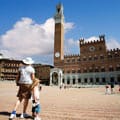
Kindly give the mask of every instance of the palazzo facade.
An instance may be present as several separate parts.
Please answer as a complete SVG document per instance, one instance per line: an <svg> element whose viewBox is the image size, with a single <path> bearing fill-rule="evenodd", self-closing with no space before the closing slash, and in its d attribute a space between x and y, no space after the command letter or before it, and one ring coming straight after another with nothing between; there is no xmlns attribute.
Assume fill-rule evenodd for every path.
<svg viewBox="0 0 120 120"><path fill-rule="evenodd" d="M54 43L54 67L55 68L51 69L50 76L50 85L58 85L56 86L63 85L70 85L74 86L87 85L100 85L108 83L120 84L120 50L119 48L108 50L106 46L106 44L105 35L100 35L98 40L94 40L90 42L85 42L84 38L80 39L79 42L80 50L80 54L76 55L64 55L64 21L63 6L60 4L59 3L56 7L56 13L54 17L55 21Z"/></svg>
<svg viewBox="0 0 120 120"><path fill-rule="evenodd" d="M16 60L8 58L4 58L2 54L0 54L0 81L4 81L6 80L11 81L15 81L17 77L18 73L18 70L22 63L22 61L20 60ZM54 67L50 65L34 64L33 63L33 67L35 68L35 76L39 79L41 80L41 84L49 85L50 83L50 69Z"/></svg>

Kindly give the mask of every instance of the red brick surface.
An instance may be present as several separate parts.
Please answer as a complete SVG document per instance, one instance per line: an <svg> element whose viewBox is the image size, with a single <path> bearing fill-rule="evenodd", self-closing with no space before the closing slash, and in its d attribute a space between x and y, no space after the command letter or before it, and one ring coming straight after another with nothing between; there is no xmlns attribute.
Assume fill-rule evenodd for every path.
<svg viewBox="0 0 120 120"><path fill-rule="evenodd" d="M49 87L43 86L42 90L40 93L41 112L41 116L42 120L120 120L120 94L118 91L118 86L115 87L115 93L110 95L105 95L105 87L93 88L84 88L76 89L78 88L64 89L60 90L59 88L55 87ZM17 100L16 95L18 87L17 88L14 82L0 82L0 120L8 120L10 112L11 112L16 101ZM31 115L31 100L29 103L28 110L27 109L29 115ZM17 113L20 114L22 111L22 103L21 105L18 109ZM19 117L18 117L14 120L19 120ZM26 120L31 120L30 118Z"/></svg>

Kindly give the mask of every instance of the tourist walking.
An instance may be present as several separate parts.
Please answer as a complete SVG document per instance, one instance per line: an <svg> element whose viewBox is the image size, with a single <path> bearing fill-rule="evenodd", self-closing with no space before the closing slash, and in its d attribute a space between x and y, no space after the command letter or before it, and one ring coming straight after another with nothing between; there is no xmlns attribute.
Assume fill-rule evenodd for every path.
<svg viewBox="0 0 120 120"><path fill-rule="evenodd" d="M22 101L24 102L23 105L23 111L21 115L20 114L20 118L24 118L29 116L26 112L29 100L31 97L31 89L30 91L31 83L32 85L34 78L35 80L35 76L34 73L35 75L35 70L32 66L31 64L32 64L35 62L31 59L33 58L28 57L25 59L23 59L22 64L19 68L18 79L17 78L16 82L19 87L18 93L17 95L18 99L16 103L12 112L11 113L9 118L10 120L16 117L16 111L18 107Z"/></svg>
<svg viewBox="0 0 120 120"><path fill-rule="evenodd" d="M112 83L110 84L111 90L111 95L114 91L114 83Z"/></svg>
<svg viewBox="0 0 120 120"><path fill-rule="evenodd" d="M110 90L110 86L108 84L105 86L106 92L105 90L105 94L111 94Z"/></svg>

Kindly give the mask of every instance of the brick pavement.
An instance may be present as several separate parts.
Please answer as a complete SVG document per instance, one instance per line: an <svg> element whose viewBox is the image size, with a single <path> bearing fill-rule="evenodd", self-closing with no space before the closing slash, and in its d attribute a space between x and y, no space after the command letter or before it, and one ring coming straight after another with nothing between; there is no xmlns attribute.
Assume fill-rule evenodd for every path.
<svg viewBox="0 0 120 120"><path fill-rule="evenodd" d="M118 91L118 86L116 86L115 91L115 93L110 95L105 95L105 89L104 87L94 88L82 88L78 89L74 88L68 89L64 89L60 90L59 88L55 87L49 87L43 86L43 88L40 94L41 100L40 99L42 109L41 116L42 120L120 120L120 94ZM8 120L9 116L10 113L14 105L16 100L17 100L16 95L16 94L18 87L16 87L14 82L0 82L0 120ZM31 114L31 100L28 107L28 113ZM20 114L22 110L22 103L17 112ZM19 120L19 117L18 117L14 120ZM26 120L31 120L30 118Z"/></svg>

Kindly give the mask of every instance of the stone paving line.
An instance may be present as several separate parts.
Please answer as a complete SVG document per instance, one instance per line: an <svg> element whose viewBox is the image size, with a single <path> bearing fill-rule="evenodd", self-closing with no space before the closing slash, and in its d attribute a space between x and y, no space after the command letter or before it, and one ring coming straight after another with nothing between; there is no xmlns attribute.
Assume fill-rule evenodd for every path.
<svg viewBox="0 0 120 120"><path fill-rule="evenodd" d="M61 91L58 87L42 86L42 90L40 93L41 113L40 113L42 120L120 120L120 93L118 90L118 86L115 86L114 93L114 94L109 95L105 95L105 87L103 86L96 88L77 88L61 89ZM18 88L15 84L14 82L0 82L0 120L8 120L10 114L17 99L16 95ZM21 104L17 111L18 115L18 116L15 120L20 120L19 115L21 113L22 109L22 104ZM30 100L27 112L31 115L31 102ZM33 119L29 118L25 120L31 120Z"/></svg>

